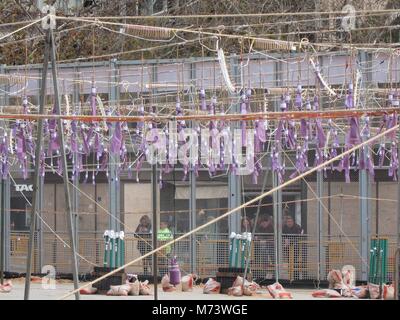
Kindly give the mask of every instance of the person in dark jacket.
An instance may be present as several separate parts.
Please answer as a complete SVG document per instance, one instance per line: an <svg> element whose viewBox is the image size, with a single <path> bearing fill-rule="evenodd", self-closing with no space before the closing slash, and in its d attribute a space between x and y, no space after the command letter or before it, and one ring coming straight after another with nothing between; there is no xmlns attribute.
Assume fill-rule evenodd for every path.
<svg viewBox="0 0 400 320"><path fill-rule="evenodd" d="M136 237L139 238L137 245L137 248L141 254L141 255L145 255L146 254L152 250L151 239L151 233L152 231L151 222L150 218L146 215L143 215L140 219L139 224L136 229L135 234ZM151 256L150 256L143 259L144 274L148 274L148 268L151 267Z"/></svg>
<svg viewBox="0 0 400 320"><path fill-rule="evenodd" d="M293 273L291 276L291 280L299 280L300 276L300 271L304 271L305 264L306 258L306 247L305 243L304 231L301 226L296 223L291 215L286 214L284 218L284 224L282 228L283 248L284 257L289 264L293 266Z"/></svg>
<svg viewBox="0 0 400 320"><path fill-rule="evenodd" d="M297 235L303 234L304 232L300 225L296 224L292 216L288 215L286 215L284 219L284 225L282 229L282 234L286 234Z"/></svg>
<svg viewBox="0 0 400 320"><path fill-rule="evenodd" d="M257 268L262 272L258 275L263 278L265 277L268 278L272 277L273 272L275 267L274 250L274 231L273 220L270 215L262 215L259 219L256 227L255 238L254 236L255 244L255 257L256 263L261 268ZM265 269L268 272L265 275Z"/></svg>

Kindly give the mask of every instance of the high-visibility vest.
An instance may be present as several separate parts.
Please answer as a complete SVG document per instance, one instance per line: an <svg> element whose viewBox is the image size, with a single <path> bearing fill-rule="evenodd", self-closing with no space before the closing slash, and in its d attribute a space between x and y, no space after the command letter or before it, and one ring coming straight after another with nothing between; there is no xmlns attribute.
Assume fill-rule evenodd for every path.
<svg viewBox="0 0 400 320"><path fill-rule="evenodd" d="M173 239L172 232L167 228L163 229L161 229L158 231L157 238L159 241L168 241ZM171 246L167 246L165 249L165 250L167 254L171 252Z"/></svg>

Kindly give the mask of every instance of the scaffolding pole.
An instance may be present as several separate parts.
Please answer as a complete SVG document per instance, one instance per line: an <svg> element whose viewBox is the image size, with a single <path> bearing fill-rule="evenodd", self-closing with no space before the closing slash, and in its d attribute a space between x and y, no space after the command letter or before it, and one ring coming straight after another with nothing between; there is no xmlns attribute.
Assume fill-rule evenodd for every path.
<svg viewBox="0 0 400 320"><path fill-rule="evenodd" d="M60 143L60 150L63 173L64 194L65 198L66 212L68 216L68 229L69 233L71 250L72 258L72 269L74 286L75 290L79 287L78 271L77 262L76 245L74 231L74 219L71 208L71 200L69 187L68 168L66 155L65 150L65 142L64 135L63 122L60 118L57 122L57 125ZM54 38L53 30L50 29L50 37L51 44L50 48L52 68L52 72L53 84L55 103L56 113L61 116L60 97L58 87L57 73L56 54L56 48ZM79 290L75 294L76 301L80 299Z"/></svg>
<svg viewBox="0 0 400 320"><path fill-rule="evenodd" d="M40 181L40 163L43 135L43 120L38 118L37 140L35 154L35 162L33 184L31 215L29 239L28 246L28 251L26 269L24 300L29 300L30 290L31 269L32 265L32 258L34 242L34 236L36 225L36 220L35 218L37 206L38 192ZM40 96L39 114L44 114L44 109L46 93L47 79L48 64L50 52L50 45L51 39L49 31L46 31L45 38L45 43L43 67L42 70Z"/></svg>
<svg viewBox="0 0 400 320"><path fill-rule="evenodd" d="M33 186L32 205L30 230L25 285L24 299L29 300L33 250L34 244L34 239L36 224L36 215L38 204L38 194L40 183L40 168L43 133L43 122L39 119L38 124L37 142L35 154L35 166ZM74 285L75 289L79 288L76 250L73 218L71 208L71 201L69 189L68 169L65 151L65 145L63 127L63 123L61 119L57 119L57 125L60 142L60 146L61 159L63 170L63 175L65 199L66 210L68 217L68 222L72 259L72 269ZM47 76L49 59L50 58L52 66L52 75L56 113L61 116L60 99L58 88L56 56L56 51L53 31L51 27L45 31L45 43L44 60L42 74L42 78L39 113L44 115L44 108L46 93ZM75 294L75 297L78 301L80 297L78 290Z"/></svg>
<svg viewBox="0 0 400 320"><path fill-rule="evenodd" d="M157 207L157 165L155 162L152 166L151 182L152 186L152 221L153 225L152 244L154 249L158 247L157 240L158 230ZM158 255L156 251L153 255L153 271L154 293L154 300L157 301L158 299L158 259L157 257ZM154 64L151 69L151 80L154 84L157 80L157 66ZM156 93L156 89L152 89L151 94L152 92L151 101L153 103L154 96ZM154 158L153 161L157 161ZM162 168L159 169L162 170Z"/></svg>
<svg viewBox="0 0 400 320"><path fill-rule="evenodd" d="M361 264L361 281L368 281L368 266L369 256L370 240L370 222L371 210L369 201L370 193L370 180L369 175L366 169L359 170L359 183L360 205L360 250L362 259ZM360 63L366 64L365 68L369 70L368 65L370 65L371 56L366 52L364 51L359 53L359 57ZM363 72L363 76L362 81L367 82L372 78L370 70L366 72ZM368 147L364 146L363 148L364 152L364 161L366 164L369 153ZM369 139L365 132L361 137L363 142ZM365 119L363 119L362 124L365 125ZM361 100L361 95L357 101ZM358 151L361 152L362 148ZM357 105L355 105L356 109Z"/></svg>
<svg viewBox="0 0 400 320"><path fill-rule="evenodd" d="M236 175L233 171L228 174L228 188L229 192L228 201L228 206L230 210L241 205L241 176ZM241 232L240 231L241 209L238 212L228 217L229 233L233 232L237 233ZM230 59L231 68L234 80L237 84L240 79L240 73L238 65L238 59L234 54ZM231 113L240 113L240 105L237 103L231 107ZM232 122L230 126L231 126L231 132L233 132L238 126L236 122Z"/></svg>
<svg viewBox="0 0 400 320"><path fill-rule="evenodd" d="M110 151L109 156L109 186L108 184L110 198L109 203L109 210L111 214L109 221L109 225L110 229L116 232L120 232L120 224L119 222L121 218L120 213L120 184L118 176L119 155L115 154ZM111 75L112 83L114 83L110 85L110 106L111 108L115 107L116 102L119 97L119 86L114 84L119 82L117 59L113 59L110 64L111 70ZM116 124L114 123L111 130L110 135L111 140L115 129ZM115 111L113 109L112 113L115 115Z"/></svg>
<svg viewBox="0 0 400 320"><path fill-rule="evenodd" d="M318 259L318 272L317 276L318 282L318 288L320 281L325 279L323 265L324 267L325 256L323 236L323 204L321 199L323 196L323 170L317 172L317 196L319 200L317 210L317 237Z"/></svg>
<svg viewBox="0 0 400 320"><path fill-rule="evenodd" d="M189 201L190 211L189 221L190 225L190 230L196 229L197 225L197 210L196 181L197 179L195 169L195 165L192 164L191 169L189 177L190 183L190 197ZM191 272L197 274L197 269L196 258L197 254L196 235L190 235L190 262ZM196 68L195 64L190 64L190 77L193 83L196 78ZM191 128L196 130L196 122L191 120ZM192 84L191 87L192 96L196 93L192 91L194 87ZM189 155L193 157L197 155ZM193 109L195 109L194 104L193 105Z"/></svg>

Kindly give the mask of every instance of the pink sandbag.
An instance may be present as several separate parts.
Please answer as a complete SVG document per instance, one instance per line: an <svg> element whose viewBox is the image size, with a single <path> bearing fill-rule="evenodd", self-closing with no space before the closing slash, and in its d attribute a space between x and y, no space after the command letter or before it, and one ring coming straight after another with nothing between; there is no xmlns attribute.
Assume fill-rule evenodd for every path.
<svg viewBox="0 0 400 320"><path fill-rule="evenodd" d="M128 292L128 295L138 296L140 291L140 284L139 280L136 279L136 281L129 283L126 284L129 285L130 289Z"/></svg>
<svg viewBox="0 0 400 320"><path fill-rule="evenodd" d="M323 298L321 297L332 298L340 298L341 296L341 294L335 290L329 289L323 289L321 290L313 291L312 296L317 298L318 297Z"/></svg>
<svg viewBox="0 0 400 320"><path fill-rule="evenodd" d="M256 291L260 288L258 284L254 282L249 283L246 279L243 290L243 294L247 296L251 296L256 293Z"/></svg>
<svg viewBox="0 0 400 320"><path fill-rule="evenodd" d="M395 292L394 293L394 288L393 284L389 285L385 285L387 284L383 285L383 293L382 295L384 300L394 300Z"/></svg>
<svg viewBox="0 0 400 320"><path fill-rule="evenodd" d="M95 294L97 292L97 288L91 287L86 287L88 288L84 288L80 289L79 293L84 295Z"/></svg>
<svg viewBox="0 0 400 320"><path fill-rule="evenodd" d="M221 284L212 278L209 278L209 279L206 283L203 289L203 293L206 294L216 294L220 293L221 288Z"/></svg>
<svg viewBox="0 0 400 320"><path fill-rule="evenodd" d="M242 286L236 286L228 288L228 295L237 296L242 296L243 294L243 290Z"/></svg>
<svg viewBox="0 0 400 320"><path fill-rule="evenodd" d="M107 291L107 295L114 296L128 296L128 294L131 288L130 289L130 285L124 284L125 285L114 286L110 286L110 288L108 292Z"/></svg>
<svg viewBox="0 0 400 320"><path fill-rule="evenodd" d="M193 290L193 286L194 278L192 274L188 274L188 275L183 276L181 280L182 290L184 292L191 291Z"/></svg>
<svg viewBox="0 0 400 320"><path fill-rule="evenodd" d="M164 292L172 292L176 290L176 288L170 283L170 279L168 275L169 274L165 274L162 279L161 281L162 287Z"/></svg>
<svg viewBox="0 0 400 320"><path fill-rule="evenodd" d="M380 286L375 284L370 284L372 283L368 284L368 288L371 300L372 299L378 299L379 297L380 290Z"/></svg>
<svg viewBox="0 0 400 320"><path fill-rule="evenodd" d="M13 286L11 280L7 280L9 281L5 281L3 285L0 285L0 293L7 293L11 291Z"/></svg>
<svg viewBox="0 0 400 320"><path fill-rule="evenodd" d="M342 273L338 270L331 270L328 274L327 279L329 283L329 289L341 289L343 284L343 280Z"/></svg>
<svg viewBox="0 0 400 320"><path fill-rule="evenodd" d="M286 299L284 298L292 299L292 295L283 288L282 285L277 282L273 284L268 286L267 285L267 289L271 295L274 299L280 298L281 299Z"/></svg>
<svg viewBox="0 0 400 320"><path fill-rule="evenodd" d="M150 287L148 285L148 280L147 280L143 282L140 282L140 287L139 294L142 295L150 295Z"/></svg>

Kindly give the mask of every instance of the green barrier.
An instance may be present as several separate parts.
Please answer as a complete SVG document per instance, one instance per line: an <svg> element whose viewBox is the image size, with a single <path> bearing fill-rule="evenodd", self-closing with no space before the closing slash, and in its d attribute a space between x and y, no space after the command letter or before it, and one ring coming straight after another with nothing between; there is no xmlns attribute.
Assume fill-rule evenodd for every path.
<svg viewBox="0 0 400 320"><path fill-rule="evenodd" d="M119 232L116 232L115 235L116 239L115 240L114 254L115 258L115 266L118 268L120 265L120 257L119 253L120 243L120 239Z"/></svg>
<svg viewBox="0 0 400 320"><path fill-rule="evenodd" d="M242 235L232 232L230 236L229 251L229 267L240 268L238 267L245 268L247 258L249 252L251 248L251 233L243 233Z"/></svg>
<svg viewBox="0 0 400 320"><path fill-rule="evenodd" d="M235 239L236 235L233 231L230 236L230 240L229 257L229 267L233 267L233 263L235 259L235 243L236 245Z"/></svg>
<svg viewBox="0 0 400 320"><path fill-rule="evenodd" d="M385 238L375 238L371 240L370 259L369 278L369 282L375 284L381 285L388 281L387 272L387 262L388 258L387 254L388 248L388 240Z"/></svg>
<svg viewBox="0 0 400 320"><path fill-rule="evenodd" d="M108 265L108 253L110 241L109 235L109 231L107 229L104 233L103 237L104 239L104 252L103 263L103 267L107 267Z"/></svg>
<svg viewBox="0 0 400 320"><path fill-rule="evenodd" d="M109 255L109 267L112 269L116 268L115 267L115 258L114 251L115 239L115 235L114 230L111 230L110 233L110 238Z"/></svg>
<svg viewBox="0 0 400 320"><path fill-rule="evenodd" d="M120 258L120 266L124 265L125 263L125 253L124 236L124 231L120 231L120 252L119 250Z"/></svg>
<svg viewBox="0 0 400 320"><path fill-rule="evenodd" d="M239 262L241 246L241 235L239 234L237 234L235 238L235 266L233 267L237 267L239 266Z"/></svg>

